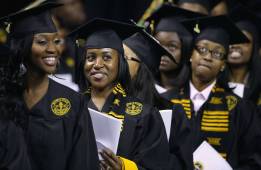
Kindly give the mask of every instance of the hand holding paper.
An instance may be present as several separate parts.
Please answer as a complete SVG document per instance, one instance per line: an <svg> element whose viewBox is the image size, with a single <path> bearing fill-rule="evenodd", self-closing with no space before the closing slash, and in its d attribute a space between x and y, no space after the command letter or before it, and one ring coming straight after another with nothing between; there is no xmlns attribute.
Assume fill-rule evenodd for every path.
<svg viewBox="0 0 261 170"><path fill-rule="evenodd" d="M120 136L122 123L121 120L119 120L103 113L97 111L89 108L90 115L92 120L94 132L98 149L98 152L100 149L109 148L115 154L117 153L117 149Z"/></svg>

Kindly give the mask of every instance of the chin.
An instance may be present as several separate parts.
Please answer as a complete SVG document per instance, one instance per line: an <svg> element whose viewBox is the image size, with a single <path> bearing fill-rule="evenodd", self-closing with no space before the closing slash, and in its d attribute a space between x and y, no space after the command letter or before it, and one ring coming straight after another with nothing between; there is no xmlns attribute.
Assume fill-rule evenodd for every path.
<svg viewBox="0 0 261 170"><path fill-rule="evenodd" d="M56 73L56 69L49 69L44 71L48 74L55 74Z"/></svg>
<svg viewBox="0 0 261 170"><path fill-rule="evenodd" d="M92 88L99 89L100 90L104 90L102 89L106 88L106 85L102 84L104 83L98 82L91 82L91 84Z"/></svg>

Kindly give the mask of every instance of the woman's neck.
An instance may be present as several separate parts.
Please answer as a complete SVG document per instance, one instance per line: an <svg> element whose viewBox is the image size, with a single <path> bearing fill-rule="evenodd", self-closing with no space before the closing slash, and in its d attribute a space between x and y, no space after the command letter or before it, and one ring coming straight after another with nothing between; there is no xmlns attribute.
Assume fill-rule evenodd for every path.
<svg viewBox="0 0 261 170"><path fill-rule="evenodd" d="M48 89L49 84L49 80L48 75L44 74L40 75L35 73L27 72L26 77L26 85L24 93L24 99L29 109L31 109L37 102L41 100L41 99L46 93Z"/></svg>
<svg viewBox="0 0 261 170"><path fill-rule="evenodd" d="M239 67L231 67L230 70L229 80L230 82L239 83L245 84L247 83L246 80L247 82L246 78L248 74L248 67L246 66L243 66Z"/></svg>
<svg viewBox="0 0 261 170"><path fill-rule="evenodd" d="M215 81L215 79L208 81L203 81L198 78L194 76L192 76L192 80L191 78L192 83L194 86L198 91L202 91Z"/></svg>
<svg viewBox="0 0 261 170"><path fill-rule="evenodd" d="M48 88L49 79L47 74L42 74L30 72L27 72L26 77L26 90L32 90L32 91L37 89L42 88L47 86Z"/></svg>
<svg viewBox="0 0 261 170"><path fill-rule="evenodd" d="M100 111L101 111L104 105L106 100L109 96L111 93L113 89L113 87L111 86L107 87L103 88L105 89L96 89L92 87L91 92L91 98L93 102L99 110Z"/></svg>
<svg viewBox="0 0 261 170"><path fill-rule="evenodd" d="M174 80L177 76L178 75L176 71L171 71L173 72L160 72L160 81L162 82L160 82L163 87L169 90L170 88L171 90L174 86L173 82Z"/></svg>

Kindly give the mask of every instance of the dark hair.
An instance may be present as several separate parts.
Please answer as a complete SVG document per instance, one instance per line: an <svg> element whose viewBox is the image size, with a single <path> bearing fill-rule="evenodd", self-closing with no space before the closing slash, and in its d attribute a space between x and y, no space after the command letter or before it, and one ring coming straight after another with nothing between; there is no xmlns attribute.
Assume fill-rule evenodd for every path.
<svg viewBox="0 0 261 170"><path fill-rule="evenodd" d="M121 83L121 84L126 91L127 93L130 88L130 84L131 80L129 70L128 64L126 60L122 54L118 52L119 61L118 68L119 68L118 71L117 80L116 78L115 83ZM76 67L76 73L75 78L76 76L76 82L79 86L81 92L84 92L90 88L91 86L86 78L84 74L84 66L86 58L86 49L79 49L78 54L80 53L80 60Z"/></svg>
<svg viewBox="0 0 261 170"><path fill-rule="evenodd" d="M14 64L20 65L26 63L24 62L28 62L32 54L31 53L33 41L33 36L34 35L30 34L26 36L21 38L12 38L8 39L8 43L10 47L10 48L14 54L13 60Z"/></svg>
<svg viewBox="0 0 261 170"><path fill-rule="evenodd" d="M1 63L0 66L0 109L1 111L0 116L0 120L4 121L9 120L11 120L23 127L27 126L26 125L25 121L27 120L25 117L25 109L22 101L23 87L23 81L21 76L19 67L16 62L12 60L15 56L11 55L9 56L5 56L7 59L6 63Z"/></svg>
<svg viewBox="0 0 261 170"><path fill-rule="evenodd" d="M130 95L137 98L143 102L150 105L158 108L159 109L165 109L171 107L167 104L169 103L163 99L158 92L155 87L155 82L152 74L148 68L144 63L140 63L140 65L136 75L132 80L131 82L131 86Z"/></svg>

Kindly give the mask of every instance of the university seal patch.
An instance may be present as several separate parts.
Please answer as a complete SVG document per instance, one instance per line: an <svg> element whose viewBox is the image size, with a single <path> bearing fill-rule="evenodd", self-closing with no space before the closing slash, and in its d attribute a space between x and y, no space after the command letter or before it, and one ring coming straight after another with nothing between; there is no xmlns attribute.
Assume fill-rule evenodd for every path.
<svg viewBox="0 0 261 170"><path fill-rule="evenodd" d="M127 113L131 115L137 115L141 113L143 105L141 103L137 102L129 102L131 103L127 103L126 106L126 111L125 109L126 113Z"/></svg>
<svg viewBox="0 0 261 170"><path fill-rule="evenodd" d="M228 96L226 97L228 109L230 112L233 108L234 110L234 108L237 104L237 98L233 96Z"/></svg>
<svg viewBox="0 0 261 170"><path fill-rule="evenodd" d="M194 163L194 170L204 170L203 166L201 162L198 161Z"/></svg>
<svg viewBox="0 0 261 170"><path fill-rule="evenodd" d="M51 109L54 114L58 116L62 116L68 113L71 107L71 104L69 100L65 98L58 98L54 100L53 100L51 105Z"/></svg>

